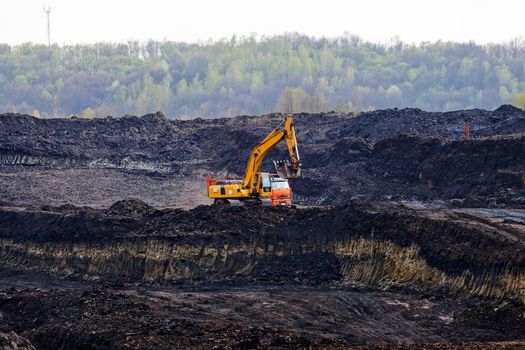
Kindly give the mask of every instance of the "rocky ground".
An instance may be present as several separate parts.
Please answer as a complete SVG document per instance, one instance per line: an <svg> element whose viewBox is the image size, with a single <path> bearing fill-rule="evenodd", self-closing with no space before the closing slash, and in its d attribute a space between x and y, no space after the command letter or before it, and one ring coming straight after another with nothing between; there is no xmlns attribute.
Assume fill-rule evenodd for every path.
<svg viewBox="0 0 525 350"><path fill-rule="evenodd" d="M494 343L505 344L497 340L519 337L524 328L519 326L519 307L513 304L501 305L484 301L479 305L473 300L452 300L448 298L423 297L399 293L341 289L321 290L304 287L279 288L275 287L257 287L215 288L211 290L196 290L168 287L134 287L125 286L99 288L80 291L12 290L0 294L0 307L9 327L30 338L36 348L131 348L154 349L191 348L222 348L243 349L266 348L294 349L298 348L341 349L350 347L375 348L369 344L394 343L412 345L425 343L427 348L451 348L460 344L490 341ZM479 317L485 317L483 324L479 324ZM498 312L493 311L494 306L500 308Z"/></svg>
<svg viewBox="0 0 525 350"><path fill-rule="evenodd" d="M210 120L172 121L158 113L144 116L90 120L72 119L39 120L30 116L5 114L0 117L0 201L23 205L67 204L105 207L118 200L131 197L159 206L192 206L209 203L205 193L204 177L208 174L241 177L252 147L284 118L277 114L262 116ZM523 205L525 198L523 193L525 166L525 112L510 106L503 106L494 111L475 110L441 113L430 113L415 109L375 111L356 115L318 114L294 115L305 176L294 185L297 204L343 204L356 197L362 197L368 200L412 199L421 200L446 199L466 199L494 206ZM270 159L286 158L285 147L281 146L269 154L265 169L272 170ZM471 139L463 140L463 123L471 126Z"/></svg>
<svg viewBox="0 0 525 350"><path fill-rule="evenodd" d="M298 209L237 207L211 208L204 189L205 174L240 176L251 148L284 118L281 114L211 120L171 121L159 113L144 116L90 120L72 119L39 120L27 115L0 114L0 349L82 349L265 348L374 349L413 348L442 349L524 348L525 324L525 112L510 106L503 106L494 111L476 110L434 113L413 109L397 109L345 115L331 113L294 115L305 176L292 184ZM287 157L283 146L269 155L270 160ZM463 124L469 123L472 137L464 139Z"/></svg>

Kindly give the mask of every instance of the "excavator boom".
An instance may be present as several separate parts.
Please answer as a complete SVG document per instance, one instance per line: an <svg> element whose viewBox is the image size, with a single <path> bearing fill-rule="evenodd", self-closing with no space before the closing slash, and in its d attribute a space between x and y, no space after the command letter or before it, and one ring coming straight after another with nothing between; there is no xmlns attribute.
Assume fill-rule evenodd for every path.
<svg viewBox="0 0 525 350"><path fill-rule="evenodd" d="M265 157L269 151L284 139L286 142L290 157L290 161L280 161L274 162L278 174L283 178L290 179L294 179L300 176L301 164L297 146L297 142L293 125L293 119L290 117L286 117L283 123L269 133L264 140L255 147L250 155L243 180L243 187L248 188L250 193L257 192L257 175L260 171L260 168Z"/></svg>

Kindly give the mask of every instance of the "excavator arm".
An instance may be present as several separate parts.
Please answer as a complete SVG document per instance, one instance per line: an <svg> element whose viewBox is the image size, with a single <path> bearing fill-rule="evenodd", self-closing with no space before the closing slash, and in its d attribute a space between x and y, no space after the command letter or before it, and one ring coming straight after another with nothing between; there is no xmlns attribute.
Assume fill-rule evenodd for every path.
<svg viewBox="0 0 525 350"><path fill-rule="evenodd" d="M290 157L290 161L274 161L275 166L276 170L280 177L290 179L294 179L300 177L301 164L298 150L296 137L295 132L293 125L293 119L290 117L286 117L284 123L285 139L289 153Z"/></svg>
<svg viewBox="0 0 525 350"><path fill-rule="evenodd" d="M290 179L299 177L301 166L293 122L292 117L286 117L284 122L279 125L278 127L268 134L266 138L253 149L250 155L243 180L243 187L249 189L249 193L256 193L258 189L258 174L263 161L268 152L280 142L285 139L290 156L290 161L283 161L275 162L276 170L281 177Z"/></svg>

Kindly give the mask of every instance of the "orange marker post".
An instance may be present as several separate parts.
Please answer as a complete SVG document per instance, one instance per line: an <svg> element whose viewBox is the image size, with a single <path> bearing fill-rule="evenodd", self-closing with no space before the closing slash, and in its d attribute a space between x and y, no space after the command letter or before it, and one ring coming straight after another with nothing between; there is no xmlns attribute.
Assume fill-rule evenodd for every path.
<svg viewBox="0 0 525 350"><path fill-rule="evenodd" d="M465 124L463 130L465 139L468 139L469 137L470 132L470 128L468 124Z"/></svg>

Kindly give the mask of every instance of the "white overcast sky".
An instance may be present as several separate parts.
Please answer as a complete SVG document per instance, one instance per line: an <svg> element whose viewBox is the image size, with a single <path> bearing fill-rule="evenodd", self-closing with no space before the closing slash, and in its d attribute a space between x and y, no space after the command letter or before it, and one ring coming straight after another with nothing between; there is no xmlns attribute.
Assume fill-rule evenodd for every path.
<svg viewBox="0 0 525 350"><path fill-rule="evenodd" d="M406 42L434 41L439 40L466 41L473 40L479 43L507 41L517 37L525 37L525 0L326 0L317 1L299 0L194 0L175 1L145 0L141 1L81 0L0 0L0 43L18 44L22 42L45 42L45 23L42 5L51 5L51 41L58 44L104 42L119 42L135 39L142 41L150 39L196 42L255 33L259 35L269 35L287 32L297 32L317 37L324 36L331 37L341 35L346 32L359 35L364 39L377 42L386 42L396 35Z"/></svg>

